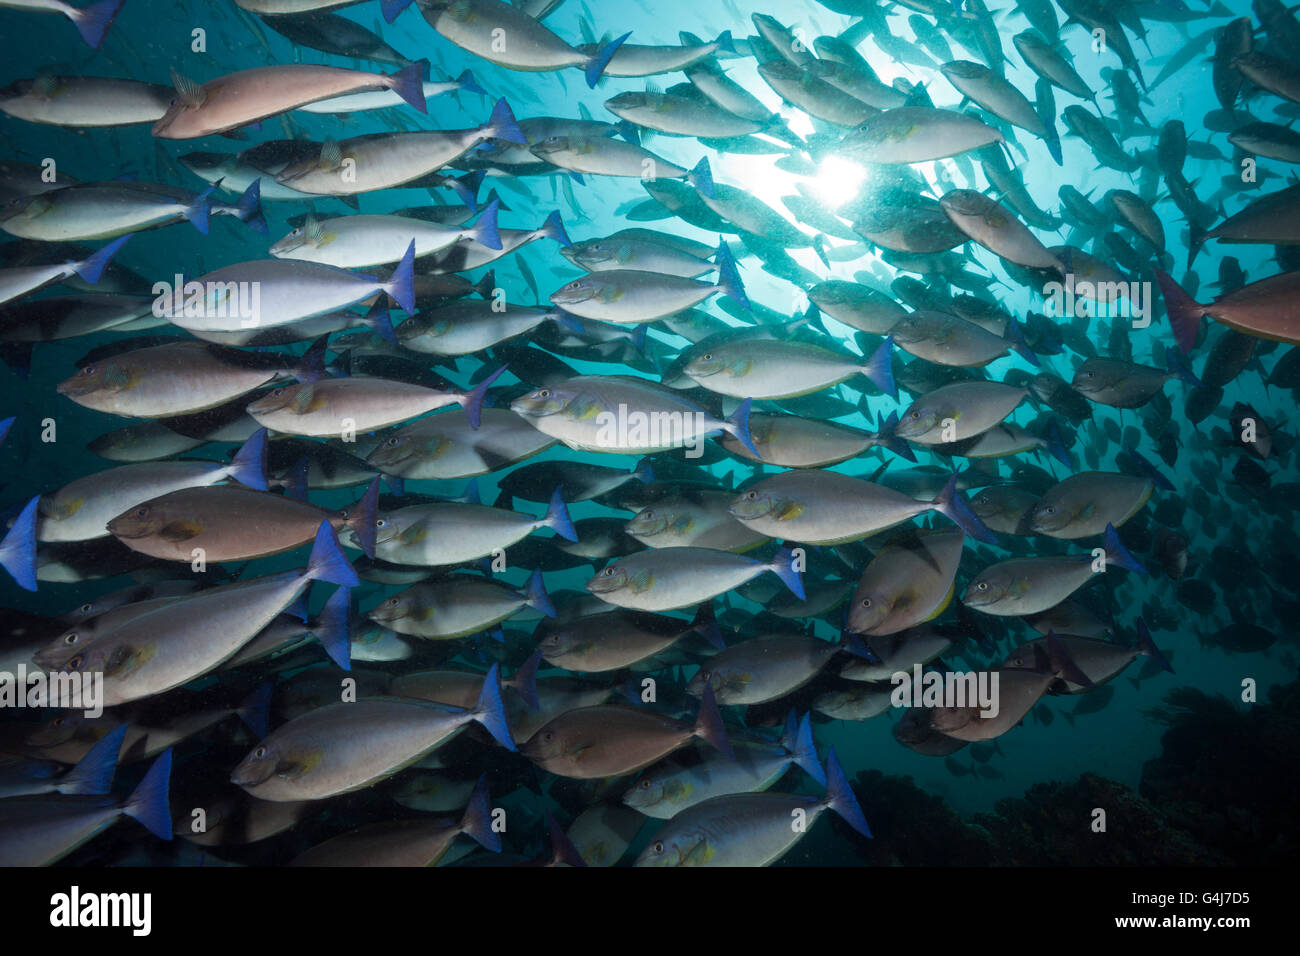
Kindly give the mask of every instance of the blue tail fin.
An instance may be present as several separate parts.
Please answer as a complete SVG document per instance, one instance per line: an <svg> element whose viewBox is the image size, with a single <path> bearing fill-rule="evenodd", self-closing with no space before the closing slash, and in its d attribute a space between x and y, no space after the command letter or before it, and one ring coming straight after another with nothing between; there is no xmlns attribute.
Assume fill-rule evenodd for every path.
<svg viewBox="0 0 1300 956"><path fill-rule="evenodd" d="M310 467L310 461L304 456L299 458L286 474L283 483L285 496L293 500L305 502L308 498L308 479Z"/></svg>
<svg viewBox="0 0 1300 956"><path fill-rule="evenodd" d="M482 503L482 498L477 477L473 477L468 481L462 494L459 500L462 503L478 505Z"/></svg>
<svg viewBox="0 0 1300 956"><path fill-rule="evenodd" d="M476 431L481 422L482 406L489 387L508 369L503 365L485 378L468 393L462 403L472 429Z"/></svg>
<svg viewBox="0 0 1300 956"><path fill-rule="evenodd" d="M550 499L549 506L544 519L544 523L562 537L572 542L579 540L571 520L563 496L563 490L562 486L555 489Z"/></svg>
<svg viewBox="0 0 1300 956"><path fill-rule="evenodd" d="M892 398L897 399L897 390L891 366L893 343L893 337L887 335L862 368L861 372L883 392Z"/></svg>
<svg viewBox="0 0 1300 956"><path fill-rule="evenodd" d="M1154 464L1136 451L1125 451L1117 455L1117 461L1121 466L1125 466L1137 475L1151 480L1155 487L1168 491L1175 490L1172 482L1159 471Z"/></svg>
<svg viewBox="0 0 1300 956"><path fill-rule="evenodd" d="M599 49L593 54L584 67L585 78L589 88L594 89L617 50L631 35L631 30Z"/></svg>
<svg viewBox="0 0 1300 956"><path fill-rule="evenodd" d="M184 215L202 235L209 235L211 210L211 194L216 187L215 183L198 195L193 203L185 210Z"/></svg>
<svg viewBox="0 0 1300 956"><path fill-rule="evenodd" d="M1113 564L1117 566L1136 573L1144 574L1148 573L1144 566L1132 555L1122 542L1113 526L1108 523L1104 533L1104 543L1106 554L1106 565Z"/></svg>
<svg viewBox="0 0 1300 956"><path fill-rule="evenodd" d="M717 623L712 601L707 601L700 604L691 622L692 628L707 640L711 645L720 650L726 649L726 645Z"/></svg>
<svg viewBox="0 0 1300 956"><path fill-rule="evenodd" d="M502 244L498 228L498 203L494 201L484 207L477 221L468 231L473 239L490 249L498 251L502 249Z"/></svg>
<svg viewBox="0 0 1300 956"><path fill-rule="evenodd" d="M446 184L457 196L472 214L478 212L477 194L483 178L483 173L480 169L462 176L450 179ZM499 199L497 208L500 208Z"/></svg>
<svg viewBox="0 0 1300 956"><path fill-rule="evenodd" d="M746 294L733 258L724 240L719 242L716 258L719 274L719 285L723 294L729 297L747 310L752 310L751 304Z"/></svg>
<svg viewBox="0 0 1300 956"><path fill-rule="evenodd" d="M821 784L825 786L827 782L826 774L819 760L813 735L809 716L806 712L798 725L798 731L792 750L792 761Z"/></svg>
<svg viewBox="0 0 1300 956"><path fill-rule="evenodd" d="M1074 467L1069 453L1064 445L1060 429L1056 423L1052 422L1049 426L1046 441L1046 447L1049 454L1068 468Z"/></svg>
<svg viewBox="0 0 1300 956"><path fill-rule="evenodd" d="M486 96L487 92L482 88L470 70L466 69L456 78L456 82L460 91L470 92Z"/></svg>
<svg viewBox="0 0 1300 956"><path fill-rule="evenodd" d="M1168 370L1178 376L1183 382L1191 387L1201 387L1202 383L1193 373L1180 352L1172 347L1166 347L1166 355Z"/></svg>
<svg viewBox="0 0 1300 956"><path fill-rule="evenodd" d="M499 834L492 828L492 810L485 774L478 779L460 822L460 830L491 852L500 853L502 846Z"/></svg>
<svg viewBox="0 0 1300 956"><path fill-rule="evenodd" d="M826 802L830 809L836 813L858 832L868 838L873 838L870 829L856 797L851 788L833 747L828 751L827 772L827 789Z"/></svg>
<svg viewBox="0 0 1300 956"><path fill-rule="evenodd" d="M645 484L649 484L655 482L655 476L653 468L649 459L642 459L633 470L632 475L633 479Z"/></svg>
<svg viewBox="0 0 1300 956"><path fill-rule="evenodd" d="M917 461L916 455L906 440L896 436L896 429L899 423L899 417L897 411L893 411L887 416L881 415L878 420L877 429L877 440L893 453L913 462Z"/></svg>
<svg viewBox="0 0 1300 956"><path fill-rule="evenodd" d="M338 587L324 605L314 626L311 631L333 662L344 671L351 671L351 647L352 615L351 592L348 587Z"/></svg>
<svg viewBox="0 0 1300 956"><path fill-rule="evenodd" d="M714 182L708 157L703 157L689 173L687 179L705 198L713 198L715 193Z"/></svg>
<svg viewBox="0 0 1300 956"><path fill-rule="evenodd" d="M103 795L110 792L119 754L129 725L123 723L99 740L82 758L75 767L58 780L58 792L65 794Z"/></svg>
<svg viewBox="0 0 1300 956"><path fill-rule="evenodd" d="M385 21L391 24L397 17L411 2L411 0L381 0L381 13Z"/></svg>
<svg viewBox="0 0 1300 956"><path fill-rule="evenodd" d="M694 729L695 735L707 741L716 749L731 759L735 760L735 754L727 735L711 683L706 683L703 692L699 711Z"/></svg>
<svg viewBox="0 0 1300 956"><path fill-rule="evenodd" d="M346 514L345 524L354 532L363 551L367 557L373 560L375 556L377 530L376 526L380 478L377 476L370 481L362 497ZM345 586L355 586L353 583Z"/></svg>
<svg viewBox="0 0 1300 956"><path fill-rule="evenodd" d="M74 270L79 277L90 283L97 284L112 258L133 235L129 233L114 240L91 255L75 266Z"/></svg>
<svg viewBox="0 0 1300 956"><path fill-rule="evenodd" d="M1030 348L1025 340L1021 323L1011 316L1007 324L1006 336L1013 350L1034 367L1040 367L1041 363L1037 356Z"/></svg>
<svg viewBox="0 0 1300 956"><path fill-rule="evenodd" d="M483 131L489 138L498 139L521 145L528 145L527 139L518 125L515 115L505 99L501 98L497 100L487 122L484 124Z"/></svg>
<svg viewBox="0 0 1300 956"><path fill-rule="evenodd" d="M261 491L267 491L267 486L264 467L268 441L268 431L263 427L255 431L236 453L227 472L229 477L250 488Z"/></svg>
<svg viewBox="0 0 1300 956"><path fill-rule="evenodd" d="M86 44L97 50L100 46L125 0L99 0L101 1L76 11L70 16Z"/></svg>
<svg viewBox="0 0 1300 956"><path fill-rule="evenodd" d="M0 543L0 565L6 569L18 585L28 591L37 591L36 568L36 542L35 538L36 516L39 495L28 501Z"/></svg>
<svg viewBox="0 0 1300 956"><path fill-rule="evenodd" d="M292 369L294 375L301 382L311 382L318 381L325 377L325 360L328 343L328 334L317 337L299 359Z"/></svg>
<svg viewBox="0 0 1300 956"><path fill-rule="evenodd" d="M802 573L795 565L795 556L793 550L788 547L782 547L777 553L768 568L778 575L778 576L791 592L801 601L806 600L806 596L802 581Z"/></svg>
<svg viewBox="0 0 1300 956"><path fill-rule="evenodd" d="M540 569L534 569L527 584L524 594L526 604L540 611L546 616L553 619L557 617L555 609L545 589Z"/></svg>
<svg viewBox="0 0 1300 956"><path fill-rule="evenodd" d="M398 341L392 324L390 312L384 299L380 296L365 317L365 322L380 338L389 343L396 345Z"/></svg>
<svg viewBox="0 0 1300 956"><path fill-rule="evenodd" d="M965 499L957 490L958 473L953 473L938 497L931 502L935 510L946 516L956 524L971 538L989 544L998 544L997 538L971 509Z"/></svg>
<svg viewBox="0 0 1300 956"><path fill-rule="evenodd" d="M413 268L415 255L415 243L413 238L390 279L382 287L408 315L414 315L416 311Z"/></svg>
<svg viewBox="0 0 1300 956"><path fill-rule="evenodd" d="M551 846L551 865L564 865L572 867L584 867L588 865L571 839L564 831L548 810L545 814Z"/></svg>
<svg viewBox="0 0 1300 956"><path fill-rule="evenodd" d="M322 521L316 536L306 572L306 576L313 580L322 580L345 587L356 587L360 582L354 570L348 562L339 544L336 534L328 521Z"/></svg>
<svg viewBox="0 0 1300 956"><path fill-rule="evenodd" d="M732 414L723 421L722 426L725 431L735 437L758 461L763 459L753 442L749 420L753 400L746 397Z"/></svg>
<svg viewBox="0 0 1300 956"><path fill-rule="evenodd" d="M719 49L734 56L738 55L731 30L728 29L719 34L715 41Z"/></svg>
<svg viewBox="0 0 1300 956"><path fill-rule="evenodd" d="M274 685L274 681L268 680L259 685L240 702L235 712L252 733L256 739L261 740L268 737L270 716L269 711Z"/></svg>
<svg viewBox="0 0 1300 956"><path fill-rule="evenodd" d="M1164 654L1155 644L1143 618L1139 617L1137 621L1138 640L1137 645L1138 652L1152 660L1167 672L1174 673L1172 666Z"/></svg>
<svg viewBox="0 0 1300 956"><path fill-rule="evenodd" d="M169 803L169 786L172 763L172 749L168 748L155 761L141 782L128 798L122 809L124 813L139 822L158 838L170 841L173 837Z"/></svg>
<svg viewBox="0 0 1300 956"><path fill-rule="evenodd" d="M539 231L544 237L549 238L557 242L563 247L572 247L572 242L568 235L559 211L555 210L549 215Z"/></svg>
<svg viewBox="0 0 1300 956"><path fill-rule="evenodd" d="M420 62L415 62L403 67L388 77L392 89L407 103L422 113L427 113L427 106L423 90L423 80L427 64Z"/></svg>
<svg viewBox="0 0 1300 956"><path fill-rule="evenodd" d="M260 176L248 186L236 204L236 216L256 232L264 235L268 233L268 227L260 205Z"/></svg>
<svg viewBox="0 0 1300 956"><path fill-rule="evenodd" d="M542 656L540 646L519 668L511 679L510 684L533 711L540 708L536 679Z"/></svg>
<svg viewBox="0 0 1300 956"><path fill-rule="evenodd" d="M499 681L499 665L494 663L486 675L477 703L471 715L506 749L512 751L517 750L507 722Z"/></svg>

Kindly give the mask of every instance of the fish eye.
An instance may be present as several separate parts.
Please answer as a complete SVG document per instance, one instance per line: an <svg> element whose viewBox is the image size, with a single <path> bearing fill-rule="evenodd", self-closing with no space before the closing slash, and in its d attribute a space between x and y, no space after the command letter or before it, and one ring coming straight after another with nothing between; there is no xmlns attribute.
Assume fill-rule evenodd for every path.
<svg viewBox="0 0 1300 956"><path fill-rule="evenodd" d="M1057 510L1054 506L1048 506L1044 507L1044 514L1055 514Z"/></svg>
<svg viewBox="0 0 1300 956"><path fill-rule="evenodd" d="M77 655L69 660L65 665L65 670L70 671L79 671L84 661L83 655Z"/></svg>
<svg viewBox="0 0 1300 956"><path fill-rule="evenodd" d="M375 528L381 528L385 527L387 523L386 519L381 518L377 518L375 522Z"/></svg>
<svg viewBox="0 0 1300 956"><path fill-rule="evenodd" d="M554 738L554 732L548 731L543 734L543 741L550 743Z"/></svg>
<svg viewBox="0 0 1300 956"><path fill-rule="evenodd" d="M706 353L701 357L705 361L709 361L713 359L713 353Z"/></svg>
<svg viewBox="0 0 1300 956"><path fill-rule="evenodd" d="M977 590L982 591L986 591L988 588L988 583L982 581L977 584Z"/></svg>
<svg viewBox="0 0 1300 956"><path fill-rule="evenodd" d="M861 606L864 608L870 608L872 605L872 600L869 598L864 598L861 602Z"/></svg>
<svg viewBox="0 0 1300 956"><path fill-rule="evenodd" d="M1023 658L1018 657L1013 659L1013 664L1016 666L1020 666L1023 662Z"/></svg>
<svg viewBox="0 0 1300 956"><path fill-rule="evenodd" d="M643 517L647 519L652 519L655 515L654 510L648 509L643 513Z"/></svg>
<svg viewBox="0 0 1300 956"><path fill-rule="evenodd" d="M76 644L79 639L79 636L77 632L71 632L64 636L63 641L65 645L70 646Z"/></svg>
<svg viewBox="0 0 1300 956"><path fill-rule="evenodd" d="M665 847L663 841L656 841L653 845L654 852L657 854L663 854Z"/></svg>
<svg viewBox="0 0 1300 956"><path fill-rule="evenodd" d="M256 759L261 759L265 757L267 751L264 745L256 748L253 755Z"/></svg>
<svg viewBox="0 0 1300 956"><path fill-rule="evenodd" d="M912 420L919 420L921 416L919 411L913 410L915 411L910 412L908 417Z"/></svg>
<svg viewBox="0 0 1300 956"><path fill-rule="evenodd" d="M96 368L92 365L82 367L80 374L85 375L91 375L96 372Z"/></svg>
<svg viewBox="0 0 1300 956"><path fill-rule="evenodd" d="M639 785L640 789L644 790L648 790L651 785L651 781L647 778L641 780Z"/></svg>
<svg viewBox="0 0 1300 956"><path fill-rule="evenodd" d="M51 726L56 728L61 727L66 723L66 719L64 716L60 716L51 721Z"/></svg>
<svg viewBox="0 0 1300 956"><path fill-rule="evenodd" d="M756 492L751 490L745 494L745 500L753 501L757 500L758 496Z"/></svg>
<svg viewBox="0 0 1300 956"><path fill-rule="evenodd" d="M93 609L93 604L87 603L82 605L80 609L79 608L80 613L90 613Z"/></svg>
<svg viewBox="0 0 1300 956"><path fill-rule="evenodd" d="M277 388L270 393L272 397L278 397L284 395L285 389L283 388Z"/></svg>
<svg viewBox="0 0 1300 956"><path fill-rule="evenodd" d="M137 516L144 517L148 515L150 510L148 506L142 506L138 508L137 507L136 512Z"/></svg>
<svg viewBox="0 0 1300 956"><path fill-rule="evenodd" d="M707 681L711 680L712 675L710 671L706 670L701 670L700 675L703 680Z"/></svg>
<svg viewBox="0 0 1300 956"><path fill-rule="evenodd" d="M537 397L542 399L546 399L550 397L551 393L549 389L542 389L537 392Z"/></svg>
<svg viewBox="0 0 1300 956"><path fill-rule="evenodd" d="M385 442L386 446L391 447L395 447L399 445L402 440L398 437L395 436L390 438Z"/></svg>
<svg viewBox="0 0 1300 956"><path fill-rule="evenodd" d="M398 606L398 598L394 597L389 599L385 602L385 606L389 607L394 608Z"/></svg>
<svg viewBox="0 0 1300 956"><path fill-rule="evenodd" d="M606 568L601 573L606 576L611 576L615 573L615 569L611 566Z"/></svg>

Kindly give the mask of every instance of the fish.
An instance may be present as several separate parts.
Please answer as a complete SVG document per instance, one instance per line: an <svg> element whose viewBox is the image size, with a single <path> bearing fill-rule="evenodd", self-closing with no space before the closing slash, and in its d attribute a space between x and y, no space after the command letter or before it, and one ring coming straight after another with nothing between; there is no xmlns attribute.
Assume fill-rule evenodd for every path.
<svg viewBox="0 0 1300 956"><path fill-rule="evenodd" d="M100 48L125 0L100 0L79 8L62 0L6 0L1 6L18 10L61 14L69 19L77 29L83 41L94 50Z"/></svg>
<svg viewBox="0 0 1300 956"><path fill-rule="evenodd" d="M822 798L774 793L746 793L713 797L684 810L656 833L636 861L636 866L765 866L775 862L787 853L807 832L807 826L828 809L834 811L862 836L870 838L871 832L832 748L827 757L827 794ZM789 821L802 810L803 827L793 827Z"/></svg>
<svg viewBox="0 0 1300 956"><path fill-rule="evenodd" d="M438 581L418 583L398 594L383 601L368 613L370 619L401 634L436 640L449 640L488 630L526 607L539 611L548 617L555 617L555 610L546 591L539 571L534 571L523 593L495 581L466 575L453 575Z"/></svg>
<svg viewBox="0 0 1300 956"><path fill-rule="evenodd" d="M820 763L807 713L796 722L792 713L779 743L733 739L734 761L721 754L701 754L697 751L682 751L683 757L671 757L649 769L623 794L622 800L625 805L649 817L666 820L699 803L717 796L765 791L773 785L794 765L820 783L824 783L825 772ZM700 759L690 759L692 754L698 755Z"/></svg>
<svg viewBox="0 0 1300 956"><path fill-rule="evenodd" d="M963 604L987 614L1002 616L1025 616L1045 611L1055 606L1092 580L1092 574L1103 572L1110 564L1143 575L1147 570L1124 546L1112 526L1105 530L1105 547L1099 557L1091 554L1056 557L1015 558L992 565L978 574L967 587L961 598Z"/></svg>
<svg viewBox="0 0 1300 956"><path fill-rule="evenodd" d="M699 547L679 547L668 549L655 549L626 556L608 564L586 584L587 590L605 602L629 609L658 612L694 606L746 583L765 571L772 571L799 600L805 599L798 559L791 549L782 549L769 563L729 552Z"/></svg>
<svg viewBox="0 0 1300 956"><path fill-rule="evenodd" d="M399 698L368 698L349 703L329 704L310 711L277 728L248 753L232 772L230 781L258 799L279 802L322 799L372 786L442 745L474 721L482 725L502 748L516 750L503 712L496 666L490 670L476 706L470 709Z"/></svg>
<svg viewBox="0 0 1300 956"><path fill-rule="evenodd" d="M1046 491L1033 506L1029 516L1029 526L1032 531L1058 538L1073 539L1089 537L1104 533L1107 526L1118 528L1134 516L1149 500L1155 488L1153 479L1098 472L1084 472L1069 477Z"/></svg>
<svg viewBox="0 0 1300 956"><path fill-rule="evenodd" d="M888 635L906 631L932 620L945 610L953 598L957 568L963 550L964 536L960 529L948 529L904 537L882 547L864 571L849 601L845 628L854 634Z"/></svg>
<svg viewBox="0 0 1300 956"><path fill-rule="evenodd" d="M426 112L422 83L422 65L411 64L390 75L368 73L336 67L293 64L262 67L235 72L201 84L173 72L176 94L166 112L151 127L152 136L168 139L191 139L236 129L315 101L368 89L384 88L393 90L420 113Z"/></svg>
<svg viewBox="0 0 1300 956"><path fill-rule="evenodd" d="M695 723L691 724L671 719L648 710L616 705L602 705L580 708L561 714L538 729L520 751L538 766L556 775L577 779L596 779L627 775L650 765L697 739L705 740L713 747L730 758L733 752L711 690L706 688Z"/></svg>
<svg viewBox="0 0 1300 956"><path fill-rule="evenodd" d="M103 705L109 707L155 695L183 684L223 663L269 624L315 580L328 581L342 587L354 587L360 582L345 561L329 522L322 522L306 569L208 589L167 602L96 637L60 665L58 671L70 674L95 672L103 675Z"/></svg>
<svg viewBox="0 0 1300 956"><path fill-rule="evenodd" d="M490 796L481 777L471 794L463 815L458 820L398 821L373 824L334 837L305 851L290 861L289 866L435 866L448 851L453 841L461 834L468 835L489 852L501 853L501 838L492 828Z"/></svg>
<svg viewBox="0 0 1300 956"><path fill-rule="evenodd" d="M45 866L56 862L110 827L124 816L135 820L161 840L172 840L172 825L168 797L172 760L171 751L166 751L154 763L134 791L125 800L117 801L111 797L90 795L66 796L56 801L48 798L16 798L0 804L0 866Z"/></svg>

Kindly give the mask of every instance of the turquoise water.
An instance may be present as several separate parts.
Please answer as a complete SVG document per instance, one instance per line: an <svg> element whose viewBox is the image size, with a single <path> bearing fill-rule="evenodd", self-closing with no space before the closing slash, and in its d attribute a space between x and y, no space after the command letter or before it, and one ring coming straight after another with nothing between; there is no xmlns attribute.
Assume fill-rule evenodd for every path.
<svg viewBox="0 0 1300 956"><path fill-rule="evenodd" d="M1048 697L1053 723L1032 719L1003 737L983 776L964 750L949 760L914 753L892 738L893 714L858 723L831 721L815 726L819 747L834 746L850 777L866 769L905 775L964 815L981 812L1041 781L1070 781L1087 771L1138 788L1144 764L1159 754L1164 727L1145 714L1171 689L1185 685L1240 701L1243 679L1256 681L1263 700L1269 687L1295 679L1295 624L1269 602L1275 594L1295 602L1295 573L1270 542L1295 535L1284 488L1261 501L1242 490L1231 474L1240 452L1224 450L1217 435L1233 402L1248 402L1281 433L1294 416L1294 391L1264 387L1263 378L1292 346L1282 345L1256 359L1225 390L1219 409L1195 427L1181 413L1189 388L1175 378L1164 385L1182 443L1176 467L1161 464L1146 428L1137 449L1160 466L1190 505L1179 529L1189 542L1189 574L1212 584L1229 571L1210 556L1219 544L1247 549L1264 568L1254 584L1218 592L1207 614L1183 605L1168 577L1125 575L1107 604L1121 638L1128 641L1144 604L1171 610L1178 627L1151 629L1177 671L1131 683L1143 661L1115 681L1115 697L1100 711L1069 722L1064 715L1085 698ZM127 176L198 190L204 185L177 158L196 149L233 152L270 138L325 140L396 128L467 128L485 120L497 95L506 98L518 116L610 117L602 102L619 91L646 88L643 80L613 77L588 90L579 72L521 73L494 66L446 42L412 9L386 25L375 3L341 10L410 59L428 58L437 79L470 69L491 98L468 93L431 99L427 118L404 108L339 117L295 113L269 119L240 139L156 140L145 124L119 129L68 130L0 116L2 158L38 163L52 158L59 171L86 181ZM88 49L65 18L0 10L7 78L46 73L128 77L167 85L171 68L197 81L272 62L374 66L297 47L230 3L176 4L128 0L100 51ZM1171 273L1184 280L1188 230L1155 165L1156 135L1166 120L1181 119L1194 145L1183 172L1202 200L1228 214L1291 177L1288 164L1260 158L1258 183L1246 185L1225 134L1207 129L1203 117L1220 107L1211 84L1210 48L1149 92L1141 105L1150 126L1138 125L1122 144L1141 159L1135 176L1099 168L1087 145L1059 123L1064 163L1054 164L1043 142L1021 131L1009 151L1033 200L1045 211L1059 212L1058 188L1067 182L1099 203L1109 189L1129 189L1151 198L1166 231ZM0 415L18 419L0 452L4 505L11 507L111 465L85 448L89 441L126 421L82 408L54 392L88 350L123 338L112 332L36 345L29 378L0 370ZM666 3L563 3L545 24L576 43L589 22L595 37L632 32L632 42L674 44L681 29L709 39L724 30L748 37L751 12L769 13L806 39L842 33L856 21L815 3ZM295 202L265 202L266 237L222 216L205 236L184 223L136 234L118 260L150 283L262 257L305 206ZM582 184L557 175L487 180L509 206L501 225L532 229L557 208L574 240L600 237L632 224L620 213L646 197L637 180L588 176ZM659 135L643 140L648 148L688 169L707 155L716 181L737 186L776 209L802 184L832 208L871 188L879 172L815 159L819 174L800 177L775 165L779 156L718 153L691 139ZM536 277L542 298L579 274L547 239L492 264L511 301L532 300L519 258ZM44 582L34 595L0 583L4 606L54 616L128 583L120 577L76 583ZM1146 20L1146 40L1132 40L1149 84L1189 38L1228 20L1205 16L1182 25ZM851 260L822 263L812 248L789 250L815 280L866 278L884 292L899 273L868 246ZM898 63L866 39L859 49L884 82L923 83L938 107L956 107L962 98L935 68ZM1250 280L1278 271L1273 246L1209 244L1193 264L1203 302L1224 255L1234 255ZM1091 424L1080 427L1073 451L1078 471L1090 446L1095 470L1120 470L1104 424L1141 425L1140 413L1093 405ZM807 308L806 289L768 273L753 256L740 259L750 299L788 317ZM994 255L969 243L970 270L995 277L988 290L999 306L1017 317L1042 309L1040 295L1008 277ZM1089 32L1074 24L1059 35L1108 117L1115 113L1103 72L1120 66L1112 52L1093 52ZM831 129L782 102L760 78L751 57L725 60L730 76L784 118L793 133L814 137ZM1267 651L1239 654L1202 640L1232 622L1234 602L1279 640ZM1164 368L1164 350L1175 342L1158 303L1149 329L1120 330L1135 362ZM1031 96L1036 75L1021 63L1009 38L1030 24L1010 6L997 14L1008 80ZM986 184L964 158L916 166L936 190ZM971 645L945 660L956 669L996 662L1032 631L1015 625L993 653ZM387 212L429 201L430 191L402 189L361 196L360 212ZM218 773L199 738L178 744L176 776ZM1297 481L1294 450L1284 436L1266 467L1275 489ZM840 422L870 429L880 414L908 404L876 395ZM506 622L507 659L515 665L532 650L531 621ZM1288 123L1296 106L1266 93L1250 103L1256 118ZM582 459L632 469L637 456L585 455L556 446L534 459ZM581 590L590 573L586 567L546 573L548 591ZM1006 553L967 545L956 592L992 557ZM751 466L730 456L709 466L718 480L745 481ZM672 218L644 224L710 243L719 237ZM890 455L875 451L832 469L865 477ZM911 41L913 10L895 4L886 20L895 35ZM1012 353L985 368L993 381L1032 369ZM411 482L406 490L430 495L460 495L465 482ZM316 504L342 508L356 499L360 489L312 492ZM1042 355L1043 368L1070 380L1078 355ZM1094 320L1087 334L1104 355L1115 343L1109 321ZM480 363L472 356L441 372L465 385ZM363 611L396 589L367 584L357 594ZM301 558L283 555L258 562L257 573L298 566ZM571 507L574 519L620 513L585 501ZM815 633L830 640L838 634L838 612L814 622ZM852 330L827 318L827 333L856 350ZM490 504L503 471L479 479L481 498ZM1209 340L1189 356L1195 372L1221 329L1212 323ZM630 370L573 360L579 372L612 374ZM664 331L651 330L669 355L686 343ZM1136 522L1154 529L1150 513L1169 493L1158 491ZM219 459L234 446L209 444L190 455ZM1009 420L1027 426L1039 411L1025 402ZM324 198L315 209L332 216L349 212L339 201ZM1031 461L1062 479L1066 468L1044 455ZM1065 228L1036 232L1048 246L1067 241ZM511 800L536 812L544 805L519 789ZM395 675L415 664L359 665ZM856 405L859 394L853 380L835 391ZM661 90L683 79L671 74L650 80ZM467 640L461 666L481 665ZM1244 1L1226 3L1235 17L1251 15ZM504 579L521 587L527 572L512 568ZM811 781L790 777L782 788L807 790ZM1057 111L1080 100L1056 90ZM1043 552L1058 553L1059 543L1030 538ZM196 30L205 31L206 52L193 52ZM53 420L57 441L42 441L46 420ZM760 607L731 595L731 604L755 613ZM951 40L955 57L979 58ZM523 853L540 830L510 848ZM166 326L139 334L172 334Z"/></svg>

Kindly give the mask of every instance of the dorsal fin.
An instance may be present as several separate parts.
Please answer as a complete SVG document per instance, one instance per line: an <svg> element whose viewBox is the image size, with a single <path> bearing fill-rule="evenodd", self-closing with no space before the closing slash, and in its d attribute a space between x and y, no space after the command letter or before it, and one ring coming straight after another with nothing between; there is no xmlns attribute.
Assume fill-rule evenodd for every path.
<svg viewBox="0 0 1300 956"><path fill-rule="evenodd" d="M330 170L337 169L342 163L343 157L341 148L337 142L333 140L326 140L322 146L320 155L319 164L322 169Z"/></svg>
<svg viewBox="0 0 1300 956"><path fill-rule="evenodd" d="M205 95L200 84L180 74L173 67L170 71L172 83L180 99L189 107L198 107L202 105L205 99Z"/></svg>

